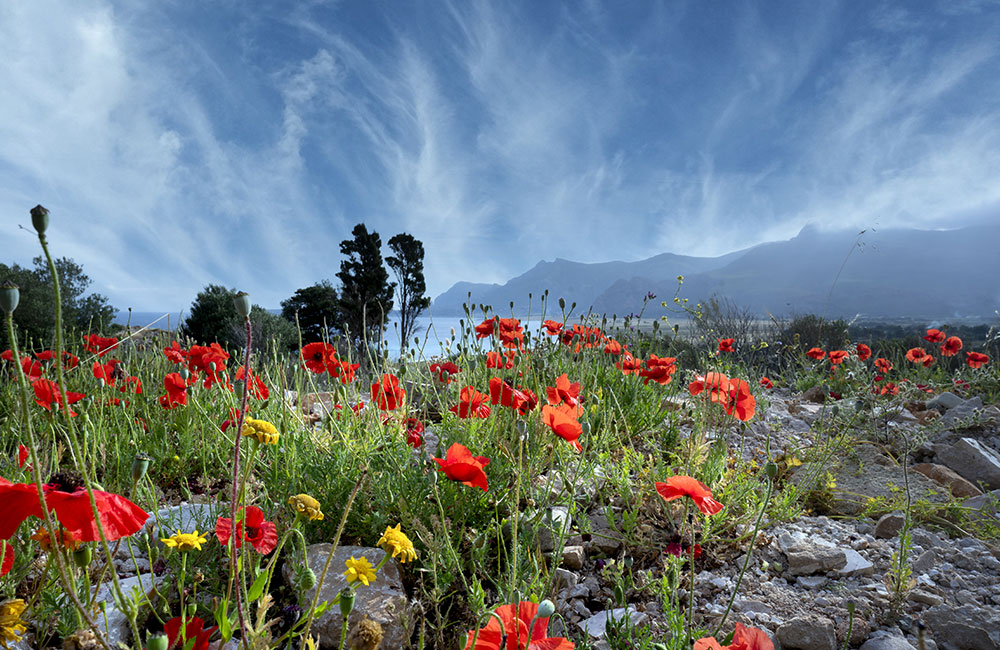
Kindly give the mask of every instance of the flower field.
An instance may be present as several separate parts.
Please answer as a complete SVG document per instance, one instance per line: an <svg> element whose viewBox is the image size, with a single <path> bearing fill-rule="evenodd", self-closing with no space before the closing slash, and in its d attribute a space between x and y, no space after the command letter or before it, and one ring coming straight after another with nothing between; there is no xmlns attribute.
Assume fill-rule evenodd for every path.
<svg viewBox="0 0 1000 650"><path fill-rule="evenodd" d="M0 355L0 645L9 648L167 647L564 649L575 648L772 648L779 625L748 616L740 593L745 581L780 580L784 567L760 564L774 526L829 511L833 461L868 443L904 468L890 498L867 499L852 520L869 524L894 511L903 513L890 560L880 567L886 585L868 624L888 628L923 611L908 597L917 587L911 568L912 533L921 526L995 545L998 520L971 514L946 487L944 501L921 503L905 481L910 454L942 428L933 417L897 427L902 413L925 413L928 401L944 393L990 405L1000 400L1000 384L990 340L975 347L942 329L927 329L913 347L846 341L835 350L771 341L743 347L723 332L713 339L685 340L665 328L637 334L627 323L578 317L544 301L541 327L527 332L520 321L471 304L446 358L389 360L379 353L359 355L333 341L305 341L295 357L204 345L160 331L109 337L86 333L58 334L52 346L11 347ZM775 403L789 404L808 391L817 416L792 439L773 416ZM986 440L998 424L978 411L950 428ZM180 528L160 516L197 507L209 521ZM699 575L726 570L725 589L701 599ZM19 291L4 286L0 295L10 342ZM836 645L854 645L855 597L838 614L849 626ZM404 608L382 609L390 573ZM251 306L244 294L232 308L246 320ZM36 223L46 257L45 225ZM340 560L335 551L358 548Z"/></svg>

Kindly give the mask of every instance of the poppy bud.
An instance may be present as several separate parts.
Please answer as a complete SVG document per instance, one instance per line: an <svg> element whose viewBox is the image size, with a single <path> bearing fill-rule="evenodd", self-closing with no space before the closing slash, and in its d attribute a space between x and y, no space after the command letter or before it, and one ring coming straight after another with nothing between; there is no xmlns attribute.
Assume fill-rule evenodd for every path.
<svg viewBox="0 0 1000 650"><path fill-rule="evenodd" d="M764 466L765 473L771 480L775 479L778 473L778 466L773 462L767 462Z"/></svg>
<svg viewBox="0 0 1000 650"><path fill-rule="evenodd" d="M589 422L585 422L581 423L581 431L583 435L589 435L591 431L591 426Z"/></svg>
<svg viewBox="0 0 1000 650"><path fill-rule="evenodd" d="M105 378L98 378L98 380L99 388L103 389L105 387L106 383L104 379Z"/></svg>
<svg viewBox="0 0 1000 650"><path fill-rule="evenodd" d="M217 368L217 364L213 361L208 364L208 368L209 372L213 374L216 372Z"/></svg>
<svg viewBox="0 0 1000 650"><path fill-rule="evenodd" d="M49 222L49 211L41 205L36 205L30 212L33 226L39 235L43 235L47 229Z"/></svg>
<svg viewBox="0 0 1000 650"><path fill-rule="evenodd" d="M9 315L17 308L19 301L19 290L18 286L8 280L3 283L0 287L0 308L4 313Z"/></svg>
<svg viewBox="0 0 1000 650"><path fill-rule="evenodd" d="M615 602L619 604L624 604L625 600L625 595L624 588L622 584L617 584L614 589Z"/></svg>
<svg viewBox="0 0 1000 650"><path fill-rule="evenodd" d="M560 296L559 303L560 309L565 309L565 299L561 297Z"/></svg>
<svg viewBox="0 0 1000 650"><path fill-rule="evenodd" d="M192 602L187 605L187 617L194 617L197 611L197 603Z"/></svg>
<svg viewBox="0 0 1000 650"><path fill-rule="evenodd" d="M474 372L476 368L478 362L474 359L470 359L468 362L469 370L470 373Z"/></svg>
<svg viewBox="0 0 1000 650"><path fill-rule="evenodd" d="M167 650L169 639L167 635L161 632L147 634L146 647L147 650Z"/></svg>
<svg viewBox="0 0 1000 650"><path fill-rule="evenodd" d="M190 371L186 368L181 368L179 372L179 373L181 377L185 382L189 379L190 375Z"/></svg>
<svg viewBox="0 0 1000 650"><path fill-rule="evenodd" d="M234 296L234 305L237 313L241 318L245 320L249 318L251 310L251 302L248 293L241 291Z"/></svg>
<svg viewBox="0 0 1000 650"><path fill-rule="evenodd" d="M539 603L537 614L538 618L549 618L554 614L555 610L555 606L551 600L545 599Z"/></svg>
<svg viewBox="0 0 1000 650"><path fill-rule="evenodd" d="M88 567L92 560L92 550L90 546L84 546L73 552L73 561L77 567L83 569Z"/></svg>
<svg viewBox="0 0 1000 650"><path fill-rule="evenodd" d="M300 585L303 590L308 590L313 588L317 581L317 577L314 571L311 568L307 567L301 572L299 579Z"/></svg>
<svg viewBox="0 0 1000 650"><path fill-rule="evenodd" d="M150 457L143 453L139 453L134 457L131 468L131 473L133 482L138 483L147 473L150 461Z"/></svg>
<svg viewBox="0 0 1000 650"><path fill-rule="evenodd" d="M347 618L353 610L355 599L355 593L353 589L345 588L340 592L339 599L339 605L343 617Z"/></svg>
<svg viewBox="0 0 1000 650"><path fill-rule="evenodd" d="M518 434L523 437L527 434L527 424L523 421L519 420L515 422L515 428Z"/></svg>

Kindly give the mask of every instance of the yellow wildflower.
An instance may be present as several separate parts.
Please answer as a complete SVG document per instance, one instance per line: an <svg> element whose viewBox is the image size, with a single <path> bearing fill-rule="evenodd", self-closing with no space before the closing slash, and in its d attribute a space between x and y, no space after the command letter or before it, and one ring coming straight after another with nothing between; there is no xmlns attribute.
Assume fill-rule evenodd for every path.
<svg viewBox="0 0 1000 650"><path fill-rule="evenodd" d="M44 552L51 552L53 547L51 538L46 528L42 525L29 539L37 541ZM60 543L67 551L74 551L78 548L80 541L75 539L72 532L63 528L59 527L57 534L60 539Z"/></svg>
<svg viewBox="0 0 1000 650"><path fill-rule="evenodd" d="M272 445L277 443L280 435L274 425L267 421L250 418L246 418L242 434L256 440L259 444Z"/></svg>
<svg viewBox="0 0 1000 650"><path fill-rule="evenodd" d="M168 538L161 538L161 540L167 547L175 548L180 551L201 550L201 544L206 543L207 539L205 534L200 535L196 529L193 533L183 533L179 530L176 534Z"/></svg>
<svg viewBox="0 0 1000 650"><path fill-rule="evenodd" d="M27 631L26 624L20 619L27 606L23 599L13 599L0 602L0 643L4 648L8 648L8 642L16 642L20 640L20 635Z"/></svg>
<svg viewBox="0 0 1000 650"><path fill-rule="evenodd" d="M346 579L349 584L359 581L367 587L376 579L376 574L371 564L368 559L362 556L360 559L355 559L353 556L345 562L347 569L344 574Z"/></svg>
<svg viewBox="0 0 1000 650"><path fill-rule="evenodd" d="M323 520L324 516L320 508L319 502L314 498L306 494L301 494L290 497L288 503L292 505L296 513L311 521L318 520Z"/></svg>
<svg viewBox="0 0 1000 650"><path fill-rule="evenodd" d="M403 563L416 558L417 556L413 543L405 534L401 532L401 524L397 524L396 528L387 527L382 537L378 540L377 545L382 548L389 554Z"/></svg>

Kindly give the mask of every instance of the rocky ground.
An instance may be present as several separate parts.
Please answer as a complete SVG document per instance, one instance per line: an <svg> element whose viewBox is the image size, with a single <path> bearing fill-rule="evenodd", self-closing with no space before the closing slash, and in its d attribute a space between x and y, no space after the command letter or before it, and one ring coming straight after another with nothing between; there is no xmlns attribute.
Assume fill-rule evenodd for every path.
<svg viewBox="0 0 1000 650"><path fill-rule="evenodd" d="M995 540L977 540L943 510L911 530L907 557L910 574L900 607L893 613L892 567L905 517L898 511L870 518L882 505L896 503L908 483L912 503L949 503L967 509L968 515L998 522L997 502L1000 497L1000 408L947 393L891 411L855 412L853 404L825 402L818 392L797 395L775 390L749 427L727 432L729 448L762 461L764 448L774 457L808 456L807 448L830 444L831 454L819 462L791 468L787 480L824 486L810 503L814 514L789 522L764 522L740 586L735 586L747 555L709 551L696 565L695 608L709 628L722 618L733 590L737 594L723 631L740 621L766 630L779 649L832 650L846 646L872 650L1000 650L1000 551ZM542 552L561 553L562 561L554 576L557 613L549 633L589 637L593 648L611 648L605 637L608 620L627 617L635 628L650 627L654 638L664 638L667 628L664 611L654 591L645 587L663 571L662 549L670 536L662 530L647 531L656 548L637 548L622 536L613 508L589 511L579 506L601 483L590 479L578 486L576 504L548 509L536 531ZM403 648L415 623L414 603L393 560L371 588L360 591L354 617L376 621L383 629L382 649ZM146 524L154 538L180 530L214 530L217 506L189 503L162 509ZM136 588L148 591L155 582L166 580L141 555L134 558L121 548L116 565L126 591ZM105 626L113 643L127 638L128 631L107 587L101 587L107 601ZM336 647L340 628L330 611L314 626L324 648ZM309 564L319 572L329 553L329 544L309 547ZM350 554L371 553L374 564L382 550L342 547L333 563L339 567ZM321 585L321 598L332 598L342 586L339 572ZM616 594L614 577L628 564L632 585ZM565 485L562 476L537 478L539 487ZM429 453L435 450L432 426L425 437ZM851 445L834 445L843 433L850 432ZM681 587L675 596L686 605L688 592ZM910 451L905 478L901 460L906 449ZM30 641L22 641L16 648L30 648ZM682 420L682 435L692 429ZM559 529L566 532L561 549ZM315 399L309 407L322 410Z"/></svg>

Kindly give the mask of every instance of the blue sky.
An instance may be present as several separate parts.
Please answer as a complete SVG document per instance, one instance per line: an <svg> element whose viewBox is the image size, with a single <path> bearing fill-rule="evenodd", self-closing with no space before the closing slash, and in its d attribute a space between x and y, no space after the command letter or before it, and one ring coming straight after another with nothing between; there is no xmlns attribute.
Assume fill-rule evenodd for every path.
<svg viewBox="0 0 1000 650"><path fill-rule="evenodd" d="M636 260L664 252L714 256L763 241L791 238L808 221L825 228L952 227L1000 216L1000 3L987 1L899 2L602 2L258 1L33 0L0 3L0 215L2 262L28 263L38 252L27 211L38 202L52 210L51 241L55 254L74 258L118 308L179 311L209 282L238 287L267 308L339 270L339 244L361 220L387 240L404 231L425 242L428 292L436 296L459 280L501 282L555 256L579 261Z"/></svg>

